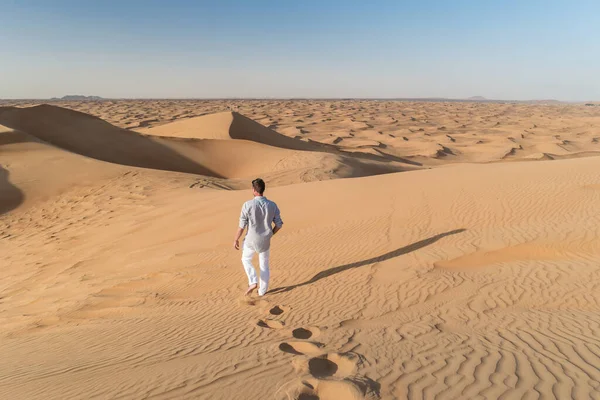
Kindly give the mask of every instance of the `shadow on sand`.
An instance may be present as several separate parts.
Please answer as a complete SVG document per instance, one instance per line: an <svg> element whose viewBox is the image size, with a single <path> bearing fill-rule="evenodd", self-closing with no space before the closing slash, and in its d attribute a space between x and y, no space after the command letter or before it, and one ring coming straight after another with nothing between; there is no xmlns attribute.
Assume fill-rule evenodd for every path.
<svg viewBox="0 0 600 400"><path fill-rule="evenodd" d="M23 192L9 181L9 172L0 165L0 215L4 214L16 208L23 203L24 197Z"/></svg>
<svg viewBox="0 0 600 400"><path fill-rule="evenodd" d="M80 112L51 105L44 104L26 108L0 107L0 124L12 129L26 133L40 140L71 152L95 159L122 165L195 174L220 178L224 177L201 164L201 157L193 147L201 142L187 139L155 137L120 128L97 117Z"/></svg>
<svg viewBox="0 0 600 400"><path fill-rule="evenodd" d="M431 237L381 255L376 257L327 269L318 273L309 280L298 284L284 287L279 287L268 292L271 293L281 293L293 290L293 289L314 283L320 280L345 271L363 266L385 261L405 254L413 252L422 248L428 246L445 237L463 232L467 229L458 229L455 230L436 235Z"/></svg>

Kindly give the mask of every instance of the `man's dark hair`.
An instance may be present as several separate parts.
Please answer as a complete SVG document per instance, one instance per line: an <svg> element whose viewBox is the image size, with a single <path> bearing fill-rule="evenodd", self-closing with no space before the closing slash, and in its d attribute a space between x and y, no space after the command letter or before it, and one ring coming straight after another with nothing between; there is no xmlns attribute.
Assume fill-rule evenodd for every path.
<svg viewBox="0 0 600 400"><path fill-rule="evenodd" d="M252 180L252 185L255 191L262 195L264 192L266 186L264 181L260 178L259 178Z"/></svg>

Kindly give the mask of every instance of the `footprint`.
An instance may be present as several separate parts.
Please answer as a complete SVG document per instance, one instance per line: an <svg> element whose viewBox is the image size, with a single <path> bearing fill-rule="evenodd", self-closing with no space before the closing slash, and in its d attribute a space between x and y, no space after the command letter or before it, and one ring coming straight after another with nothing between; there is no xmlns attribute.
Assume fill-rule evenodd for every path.
<svg viewBox="0 0 600 400"><path fill-rule="evenodd" d="M365 397L359 387L350 381L330 381L327 380L323 381L319 381L315 386L314 391L316 396L321 400L347 400L364 399Z"/></svg>
<svg viewBox="0 0 600 400"><path fill-rule="evenodd" d="M289 310L289 308L287 307L276 305L269 310L269 314L274 315L280 315Z"/></svg>
<svg viewBox="0 0 600 400"><path fill-rule="evenodd" d="M351 352L345 353L332 353L327 355L327 359L338 366L338 374L342 375L347 376L354 374L358 366L362 361L361 356Z"/></svg>
<svg viewBox="0 0 600 400"><path fill-rule="evenodd" d="M268 328L278 330L283 328L285 324L283 322L275 320L266 319L264 320L258 320L257 325L264 328Z"/></svg>
<svg viewBox="0 0 600 400"><path fill-rule="evenodd" d="M308 369L310 373L313 377L320 378L328 377L332 376L336 374L338 370L338 365L326 358L321 358L317 357L309 360L308 363Z"/></svg>
<svg viewBox="0 0 600 400"><path fill-rule="evenodd" d="M292 341L280 343L279 348L282 352L306 357L293 358L292 363L295 370L306 378L296 379L284 385L279 389L286 399L303 400L353 400L364 399L374 400L380 398L380 384L365 376L355 374L364 357L352 352L340 353L325 353L323 343L305 340L320 336L321 330L315 327L301 327L291 330L285 330L286 335L291 332L293 337L302 341ZM262 327L281 330L285 324L277 320L264 318L256 323ZM275 305L267 311L272 315L280 315L289 310L289 307Z"/></svg>
<svg viewBox="0 0 600 400"><path fill-rule="evenodd" d="M297 339L308 339L312 337L313 338L319 336L320 332L319 328L314 327L310 327L312 328L298 328L293 330L292 332L292 336Z"/></svg>
<svg viewBox="0 0 600 400"><path fill-rule="evenodd" d="M320 398L316 395L308 393L300 393L298 397L297 396L297 400L320 400Z"/></svg>
<svg viewBox="0 0 600 400"><path fill-rule="evenodd" d="M361 360L360 356L354 353L331 353L318 356L309 359L305 366L301 369L316 378L325 378L329 377L340 378L345 378L354 374Z"/></svg>
<svg viewBox="0 0 600 400"><path fill-rule="evenodd" d="M248 296L244 296L238 299L238 304L243 305L256 306L262 308L264 308L268 306L268 302L264 300L260 299L255 299Z"/></svg>
<svg viewBox="0 0 600 400"><path fill-rule="evenodd" d="M311 379L303 382L290 393L295 400L348 400L371 399L379 399L379 384L367 378L359 379L348 378L341 380L327 380Z"/></svg>
<svg viewBox="0 0 600 400"><path fill-rule="evenodd" d="M359 365L362 361L362 356L352 352L340 353L322 353L323 344L312 342L289 342L279 345L282 351L298 355L306 355L311 358L297 358L293 363L297 372L304 375L304 379L293 381L282 387L287 399L304 400L354 400L363 399L375 400L380 398L380 384L368 377L356 374Z"/></svg>
<svg viewBox="0 0 600 400"><path fill-rule="evenodd" d="M323 343L313 342L304 342L293 341L289 342L284 342L279 345L279 349L284 352L297 355L304 355L315 356L323 354L322 347L324 347Z"/></svg>

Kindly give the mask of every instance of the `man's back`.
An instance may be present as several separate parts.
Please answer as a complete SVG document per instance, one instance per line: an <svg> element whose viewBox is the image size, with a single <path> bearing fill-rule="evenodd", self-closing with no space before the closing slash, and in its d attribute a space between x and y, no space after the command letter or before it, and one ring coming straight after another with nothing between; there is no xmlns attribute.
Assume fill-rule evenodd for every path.
<svg viewBox="0 0 600 400"><path fill-rule="evenodd" d="M240 217L239 227L242 228L248 227L248 231L245 240L245 244L260 253L269 249L270 245L270 239L273 234L272 222L278 227L281 227L283 223L280 216L280 212L278 206L274 202L269 200L263 196L256 196L255 198L244 203Z"/></svg>

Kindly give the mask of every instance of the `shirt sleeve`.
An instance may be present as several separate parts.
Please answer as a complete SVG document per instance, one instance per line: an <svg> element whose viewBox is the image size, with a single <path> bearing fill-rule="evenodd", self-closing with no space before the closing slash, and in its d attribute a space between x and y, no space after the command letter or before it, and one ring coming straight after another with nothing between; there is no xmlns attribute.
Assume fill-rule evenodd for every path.
<svg viewBox="0 0 600 400"><path fill-rule="evenodd" d="M242 207L242 208L239 220L239 228L244 229L247 227L248 223L248 211L245 203Z"/></svg>
<svg viewBox="0 0 600 400"><path fill-rule="evenodd" d="M283 224L283 222L280 215L280 211L278 207L276 205L275 207L275 211L273 221L278 228L281 228Z"/></svg>

